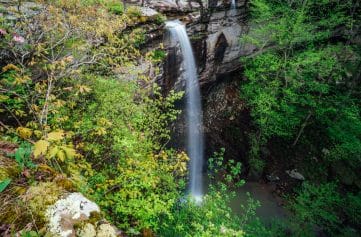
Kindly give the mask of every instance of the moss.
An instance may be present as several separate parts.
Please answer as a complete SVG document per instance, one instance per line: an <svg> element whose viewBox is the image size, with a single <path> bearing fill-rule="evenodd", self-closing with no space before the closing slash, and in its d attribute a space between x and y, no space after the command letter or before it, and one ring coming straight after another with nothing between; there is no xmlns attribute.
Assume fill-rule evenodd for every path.
<svg viewBox="0 0 361 237"><path fill-rule="evenodd" d="M161 14L157 14L154 20L154 22L158 25L162 25L167 19L167 17Z"/></svg>
<svg viewBox="0 0 361 237"><path fill-rule="evenodd" d="M141 17L142 13L141 15L141 11L139 7L135 6L131 6L127 8L126 13L129 17L133 17L136 18Z"/></svg>
<svg viewBox="0 0 361 237"><path fill-rule="evenodd" d="M87 224L92 224L90 225L96 226L104 219L101 213L99 212L93 211L92 213L91 211L89 218L86 220L81 221L74 224L73 227L76 231L83 229Z"/></svg>
<svg viewBox="0 0 361 237"><path fill-rule="evenodd" d="M20 172L20 171L17 164L14 160L0 155L0 180L5 180L3 179L9 178L13 179L19 176Z"/></svg>
<svg viewBox="0 0 361 237"><path fill-rule="evenodd" d="M55 177L54 181L57 185L58 186L70 192L75 192L76 190L72 181L63 175L59 175Z"/></svg>
<svg viewBox="0 0 361 237"><path fill-rule="evenodd" d="M115 237L117 236L114 227L109 224L105 223L107 224L102 224L98 226L97 231L97 237Z"/></svg>
<svg viewBox="0 0 361 237"><path fill-rule="evenodd" d="M31 222L31 216L26 211L26 207L22 201L19 196L25 192L26 190L23 185L19 185L20 181L19 182L20 174L20 170L15 160L6 157L0 154L0 181L9 178L12 180L10 184L4 191L0 193L0 223L5 224L12 224L13 229L17 229L18 227L23 228L27 223ZM10 144L2 144L1 150L0 152L6 154L13 150Z"/></svg>
<svg viewBox="0 0 361 237"><path fill-rule="evenodd" d="M15 230L19 230L24 228L26 225L32 221L31 216L29 212L28 213L26 207L24 204L21 199L17 198L16 196L11 193L4 193L0 194L0 223L5 224L12 224L12 228Z"/></svg>
<svg viewBox="0 0 361 237"><path fill-rule="evenodd" d="M87 223L83 225L82 228L78 229L76 232L76 236L83 237L95 237L96 235L96 231L94 225L90 224L91 223Z"/></svg>
<svg viewBox="0 0 361 237"><path fill-rule="evenodd" d="M120 2L112 1L108 3L107 6L108 11L114 14L118 15L122 15L124 12L124 7L122 3Z"/></svg>
<svg viewBox="0 0 361 237"><path fill-rule="evenodd" d="M52 205L58 200L60 196L65 190L61 187L59 187L56 183L52 182L41 182L36 185L29 188L23 198L23 200L27 203L28 207L33 214L39 222L45 222L46 218L45 217L45 212L48 206Z"/></svg>
<svg viewBox="0 0 361 237"><path fill-rule="evenodd" d="M101 213L100 212L96 212L94 211L90 213L90 216L87 222L95 225L95 224L103 219L103 217Z"/></svg>

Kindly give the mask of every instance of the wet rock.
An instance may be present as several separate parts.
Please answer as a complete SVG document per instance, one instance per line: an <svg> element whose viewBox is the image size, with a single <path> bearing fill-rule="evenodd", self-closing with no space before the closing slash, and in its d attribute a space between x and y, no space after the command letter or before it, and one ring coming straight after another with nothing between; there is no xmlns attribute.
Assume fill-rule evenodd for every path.
<svg viewBox="0 0 361 237"><path fill-rule="evenodd" d="M240 44L240 37L248 31L248 27L245 22L244 15L241 10L237 10L238 13L234 13L227 15L228 11L217 12L212 15L207 26L207 38L205 39L206 45L205 54L206 62L204 67L200 74L200 78L201 84L207 84L214 83L219 75L220 75L239 70L241 67L241 63L239 59L243 56L251 54L255 49L252 45L244 44Z"/></svg>
<svg viewBox="0 0 361 237"><path fill-rule="evenodd" d="M294 170L286 170L286 173L292 178L303 181L305 180L305 178L302 174L297 171L297 169L292 169Z"/></svg>
<svg viewBox="0 0 361 237"><path fill-rule="evenodd" d="M255 50L254 46L240 43L240 37L248 32L249 27L246 18L246 7L241 7L235 10L231 10L222 2L224 8L217 8L213 11L209 10L212 6L208 6L208 12L194 18L190 18L185 15L176 17L187 23L187 32L190 38L194 52L199 73L199 79L202 87L215 83L220 76L232 72L239 71L241 68L240 56L251 55ZM164 80L173 80L182 79L172 76L168 78L166 72ZM184 85L184 83L172 83L166 82L163 84ZM173 50L169 45L165 42L166 48ZM178 64L181 64L181 59L178 59ZM176 88L183 91L186 88ZM219 6L220 2L215 5Z"/></svg>
<svg viewBox="0 0 361 237"><path fill-rule="evenodd" d="M243 164L246 164L245 160L247 149L247 138L245 133L249 128L249 119L244 110L246 106L239 95L240 80L236 77L231 75L223 75L223 81L220 81L215 85L208 89L203 90L203 94L205 98L203 105L203 110L204 130L206 138L207 148L206 152L208 157L210 156L221 147L225 147L225 158L243 161Z"/></svg>
<svg viewBox="0 0 361 237"><path fill-rule="evenodd" d="M150 19L157 17L159 14L160 13L155 10L151 8L147 7L140 7L141 16L149 18L152 18Z"/></svg>
<svg viewBox="0 0 361 237"><path fill-rule="evenodd" d="M280 180L280 178L278 176L270 174L271 175L266 175L267 180L271 182L275 182Z"/></svg>
<svg viewBox="0 0 361 237"><path fill-rule="evenodd" d="M145 4L152 8L153 8L161 12L172 12L174 13L178 12L178 13L195 11L199 9L200 5L196 2L192 1L180 0L148 0L150 1L145 0Z"/></svg>

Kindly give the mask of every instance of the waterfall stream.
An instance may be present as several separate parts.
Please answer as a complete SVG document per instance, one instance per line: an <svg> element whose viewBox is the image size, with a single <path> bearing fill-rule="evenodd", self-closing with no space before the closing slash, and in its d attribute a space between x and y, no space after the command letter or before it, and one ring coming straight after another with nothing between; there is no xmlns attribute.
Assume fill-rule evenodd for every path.
<svg viewBox="0 0 361 237"><path fill-rule="evenodd" d="M189 164L190 171L189 194L193 197L196 202L201 202L203 194L203 179L202 175L204 140L202 127L202 116L201 97L196 64L191 44L184 25L178 20L166 22L166 27L170 33L171 40L179 44L183 58L183 64L184 74L186 81L186 108L187 130L187 152L190 159L190 166Z"/></svg>
<svg viewBox="0 0 361 237"><path fill-rule="evenodd" d="M236 9L236 0L232 0L231 3L231 9Z"/></svg>

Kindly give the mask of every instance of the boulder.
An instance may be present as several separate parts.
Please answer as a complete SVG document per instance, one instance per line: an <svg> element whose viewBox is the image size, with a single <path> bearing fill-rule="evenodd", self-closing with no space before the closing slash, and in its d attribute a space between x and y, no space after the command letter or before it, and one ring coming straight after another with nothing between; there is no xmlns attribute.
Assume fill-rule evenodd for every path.
<svg viewBox="0 0 361 237"><path fill-rule="evenodd" d="M48 207L46 212L46 216L48 220L48 228L49 232L56 236L64 237L75 236L76 233L74 225L87 220L90 216L92 212L101 212L97 204L84 197L81 193L71 193L65 197L58 200L55 204ZM81 231L88 233L90 237L92 232L92 227L85 225L85 230L84 227Z"/></svg>
<svg viewBox="0 0 361 237"><path fill-rule="evenodd" d="M297 171L297 169L292 169L294 170L286 170L286 173L292 178L303 181L305 180L305 178L302 174Z"/></svg>
<svg viewBox="0 0 361 237"><path fill-rule="evenodd" d="M145 17L152 19L153 19L159 15L159 14L160 13L155 10L151 8L147 7L140 7L140 11L142 16Z"/></svg>
<svg viewBox="0 0 361 237"><path fill-rule="evenodd" d="M272 174L268 175L266 175L266 179L270 182L276 182L280 180L281 179L277 176Z"/></svg>

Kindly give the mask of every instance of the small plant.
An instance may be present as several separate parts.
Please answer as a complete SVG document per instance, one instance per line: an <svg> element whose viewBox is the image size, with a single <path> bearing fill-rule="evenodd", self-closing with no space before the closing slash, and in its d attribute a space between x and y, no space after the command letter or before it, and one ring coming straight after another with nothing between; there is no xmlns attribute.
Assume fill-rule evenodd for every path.
<svg viewBox="0 0 361 237"><path fill-rule="evenodd" d="M146 38L145 34L145 30L141 28L137 28L133 30L130 35L131 41L135 43L133 44L137 47L139 47L144 43L145 43Z"/></svg>
<svg viewBox="0 0 361 237"><path fill-rule="evenodd" d="M11 182L11 179L7 178L9 179L6 179L2 181L0 181L0 193L4 191Z"/></svg>
<svg viewBox="0 0 361 237"><path fill-rule="evenodd" d="M224 162L224 158L223 158L225 150L224 148L221 148L219 152L214 152L213 156L208 160L209 176L209 177L211 181L215 181L216 183L220 180L228 184L229 185L233 185L237 187L244 185L244 180L240 179L241 170L243 165L239 162L235 162L234 160L229 160L228 162Z"/></svg>
<svg viewBox="0 0 361 237"><path fill-rule="evenodd" d="M22 142L19 147L16 151L14 155L13 155L16 161L21 169L27 168L31 168L32 169L36 167L31 158L32 151L32 147L30 143L26 142Z"/></svg>
<svg viewBox="0 0 361 237"><path fill-rule="evenodd" d="M152 62L156 63L160 62L164 60L166 56L166 52L164 50L158 49L154 49L156 50L151 51L147 54L148 55L146 56L150 58Z"/></svg>
<svg viewBox="0 0 361 237"><path fill-rule="evenodd" d="M167 19L167 17L161 14L160 14L156 15L156 16L154 20L155 23L159 25L163 24Z"/></svg>
<svg viewBox="0 0 361 237"><path fill-rule="evenodd" d="M107 3L107 7L109 11L110 12L117 15L122 15L124 12L124 7L122 3L118 1L114 2L114 1Z"/></svg>
<svg viewBox="0 0 361 237"><path fill-rule="evenodd" d="M133 6L131 6L126 9L126 13L128 16L136 18L141 17L141 12L139 8L140 7Z"/></svg>
<svg viewBox="0 0 361 237"><path fill-rule="evenodd" d="M20 237L39 237L40 235L35 231L21 231Z"/></svg>

